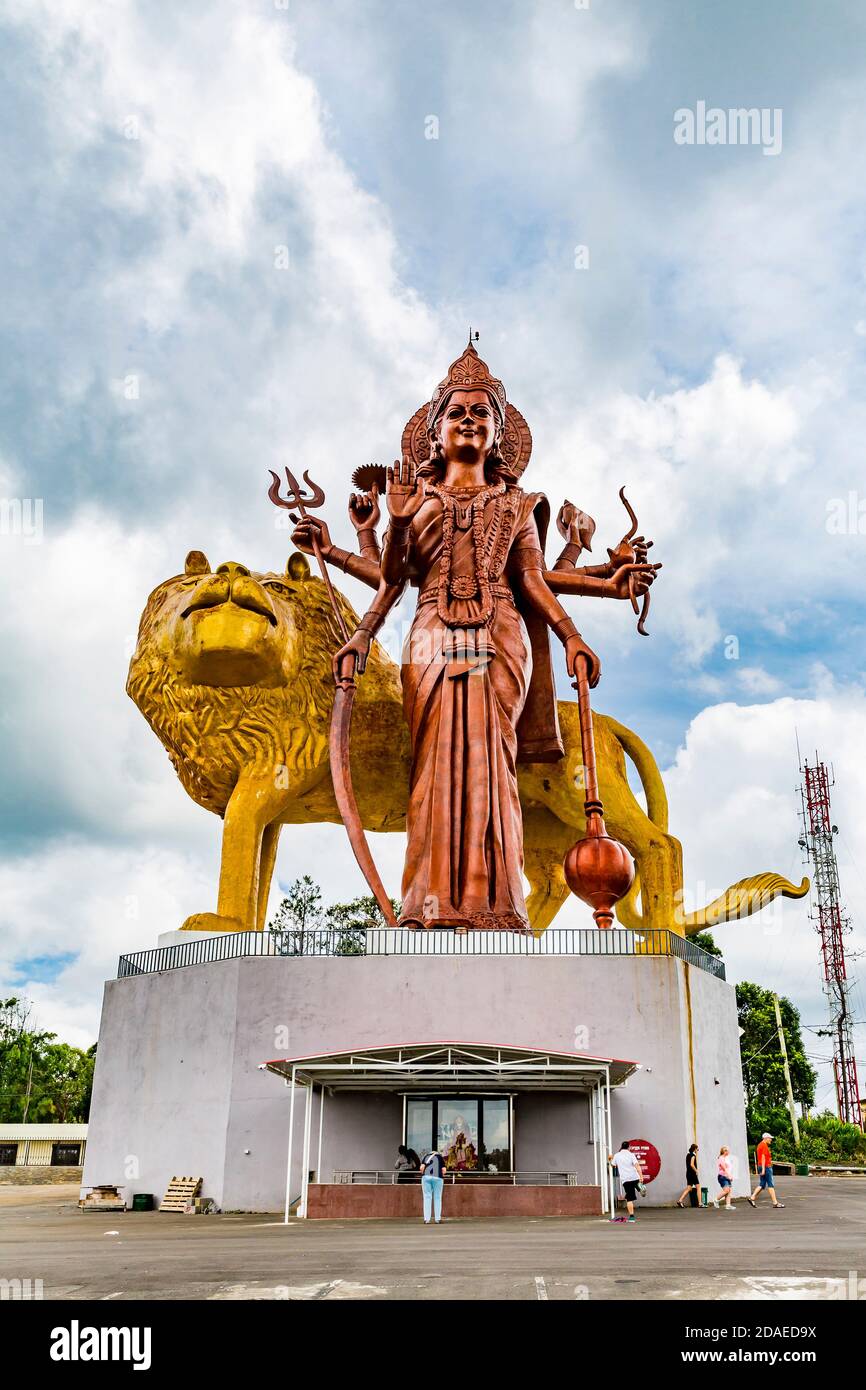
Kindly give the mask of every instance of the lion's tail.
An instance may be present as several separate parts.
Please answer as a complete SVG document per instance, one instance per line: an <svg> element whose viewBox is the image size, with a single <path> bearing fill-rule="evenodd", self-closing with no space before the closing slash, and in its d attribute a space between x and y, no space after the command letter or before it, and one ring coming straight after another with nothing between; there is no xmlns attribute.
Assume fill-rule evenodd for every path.
<svg viewBox="0 0 866 1390"><path fill-rule="evenodd" d="M801 899L809 891L810 881L805 876L798 887L780 874L765 872L739 881L703 908L691 914L677 913L676 922L671 924L674 929L688 936L727 921L747 917L759 911L779 896L791 899ZM616 915L621 925L630 930L639 931L644 927L643 917L636 905L640 889L640 880L637 874L630 890L616 906Z"/></svg>
<svg viewBox="0 0 866 1390"><path fill-rule="evenodd" d="M687 935L693 935L708 927L730 920L745 917L759 911L779 896L800 900L809 890L809 880L805 877L798 887L780 874L765 872L739 881L702 909L686 915L678 913L676 923L670 925ZM668 801L661 775L651 751L634 732L606 714L607 725L637 769L646 798L648 818L664 833L668 833ZM616 915L620 923L628 929L639 931L645 926L638 904L640 880L637 872L632 887L616 906Z"/></svg>
<svg viewBox="0 0 866 1390"><path fill-rule="evenodd" d="M704 929L726 921L746 917L762 909L779 896L791 899L800 899L808 893L811 881L805 876L798 887L781 875L771 872L765 872L741 880L727 889L722 895L700 910L682 917L682 926L686 935L692 935Z"/></svg>
<svg viewBox="0 0 866 1390"><path fill-rule="evenodd" d="M636 767L647 801L647 813L650 820L664 832L668 832L668 800L660 772L652 753L645 743L631 730L608 715L604 715L607 725Z"/></svg>

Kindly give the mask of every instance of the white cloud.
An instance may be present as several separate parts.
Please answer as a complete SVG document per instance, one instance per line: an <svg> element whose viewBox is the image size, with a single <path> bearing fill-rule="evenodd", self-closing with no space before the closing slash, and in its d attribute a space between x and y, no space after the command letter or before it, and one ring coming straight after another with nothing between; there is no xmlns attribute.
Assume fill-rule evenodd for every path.
<svg viewBox="0 0 866 1390"><path fill-rule="evenodd" d="M157 932L178 929L186 916L211 902L216 864L214 855L139 847L99 847L91 841L70 838L0 865L0 973L5 991L24 994L33 1000L35 1021L74 1045L87 1047L97 1038L102 981L115 975L119 954L156 944ZM74 955L53 977L45 959Z"/></svg>
<svg viewBox="0 0 866 1390"><path fill-rule="evenodd" d="M781 689L781 682L761 667L744 667L736 671L738 681L749 694L762 695L777 694Z"/></svg>
<svg viewBox="0 0 866 1390"><path fill-rule="evenodd" d="M793 481L807 476L812 460L801 439L803 423L788 389L772 390L758 379L748 378L733 357L721 355L707 380L696 386L644 397L618 392L601 398L555 436L549 457L537 465L536 482L557 499L567 477L570 497L598 519L599 536L617 540L629 524L616 496L618 481L626 482L643 530L656 541L652 557L666 564L656 588L655 627L674 638L687 662L699 662L722 641L719 611L734 598L742 601L745 589L760 592L762 602L771 606L791 590L786 569L768 564L768 552L786 553L790 544L784 522L799 506ZM765 498L774 496L774 527L767 527Z"/></svg>
<svg viewBox="0 0 866 1390"><path fill-rule="evenodd" d="M866 876L857 856L866 836L866 691L858 686L827 688L812 699L783 698L756 705L718 704L703 710L691 723L672 767L664 774L670 800L671 830L683 841L686 895L690 905L708 901L738 879L771 869L796 882L809 871L799 848L797 736L803 756L835 763L836 784L832 791L833 817L843 833L837 843L842 893L856 928L849 942L852 980L862 974L852 956L863 947L866 916ZM781 901L757 916L715 927L713 935L725 954L729 980L748 979L787 995L800 1007L804 1024L822 1024L828 1012L821 990L819 944L806 901ZM818 1055L828 1054L828 1041L809 1035L809 1050ZM863 983L855 986L855 1017L863 1020ZM822 1085L830 1078L826 1068L821 1068ZM858 1029L860 1049L864 1030Z"/></svg>

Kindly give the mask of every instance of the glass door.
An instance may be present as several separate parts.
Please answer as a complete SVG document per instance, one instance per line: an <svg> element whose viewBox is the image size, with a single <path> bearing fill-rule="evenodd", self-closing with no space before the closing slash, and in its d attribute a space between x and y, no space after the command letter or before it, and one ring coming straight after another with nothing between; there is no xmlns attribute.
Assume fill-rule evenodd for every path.
<svg viewBox="0 0 866 1390"><path fill-rule="evenodd" d="M483 1140L481 1152L482 1167L491 1172L508 1172L511 1166L509 1124L509 1097L485 1097L482 1102L483 1114Z"/></svg>
<svg viewBox="0 0 866 1390"><path fill-rule="evenodd" d="M406 1119L406 1131L405 1144L407 1148L414 1151L421 1158L432 1149L434 1100L411 1097L407 1100Z"/></svg>

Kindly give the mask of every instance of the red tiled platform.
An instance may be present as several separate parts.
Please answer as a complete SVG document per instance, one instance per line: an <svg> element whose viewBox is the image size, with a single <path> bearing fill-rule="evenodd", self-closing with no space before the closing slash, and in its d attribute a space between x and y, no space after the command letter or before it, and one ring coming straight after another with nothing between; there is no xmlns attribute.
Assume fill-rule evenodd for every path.
<svg viewBox="0 0 866 1390"><path fill-rule="evenodd" d="M594 1186L521 1186L446 1182L443 1194L443 1215L450 1218L580 1216L601 1215L600 1187ZM308 1190L308 1219L385 1218L418 1218L421 1214L421 1192L419 1183L399 1184L311 1184Z"/></svg>

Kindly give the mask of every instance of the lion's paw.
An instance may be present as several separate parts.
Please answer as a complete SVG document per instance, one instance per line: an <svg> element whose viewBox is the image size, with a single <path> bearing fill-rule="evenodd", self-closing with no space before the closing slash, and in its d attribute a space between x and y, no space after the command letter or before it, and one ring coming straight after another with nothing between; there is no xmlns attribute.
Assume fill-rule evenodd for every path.
<svg viewBox="0 0 866 1390"><path fill-rule="evenodd" d="M244 930L242 923L236 918L223 916L213 913L197 913L187 918L180 929L184 931L223 932L238 933Z"/></svg>

